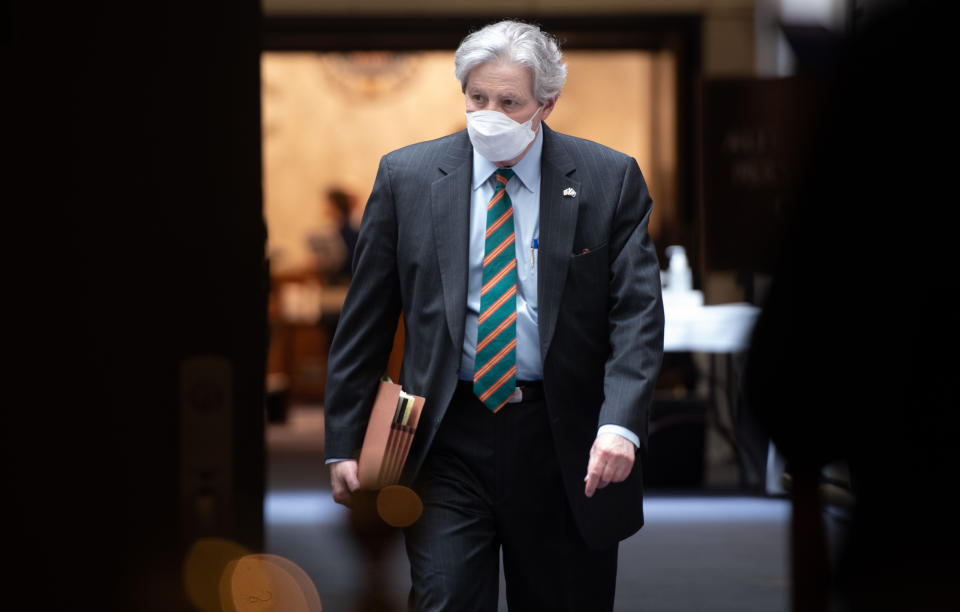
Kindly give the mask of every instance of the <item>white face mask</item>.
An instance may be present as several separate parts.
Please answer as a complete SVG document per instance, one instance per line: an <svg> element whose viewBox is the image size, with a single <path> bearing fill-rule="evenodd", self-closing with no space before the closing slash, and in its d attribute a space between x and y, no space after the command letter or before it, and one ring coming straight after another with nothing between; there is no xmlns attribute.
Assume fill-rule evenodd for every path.
<svg viewBox="0 0 960 612"><path fill-rule="evenodd" d="M521 154L537 135L531 128L533 118L541 111L541 105L527 121L521 124L499 112L488 110L480 110L466 113L467 129L472 145L481 156L494 163L512 160Z"/></svg>

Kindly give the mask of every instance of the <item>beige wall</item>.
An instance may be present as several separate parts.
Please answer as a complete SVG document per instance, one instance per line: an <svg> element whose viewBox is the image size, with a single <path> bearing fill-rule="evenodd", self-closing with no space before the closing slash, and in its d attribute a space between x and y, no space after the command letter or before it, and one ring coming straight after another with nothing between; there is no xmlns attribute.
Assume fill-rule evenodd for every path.
<svg viewBox="0 0 960 612"><path fill-rule="evenodd" d="M438 137L464 128L463 97L452 70L452 52L424 52L409 54L265 53L262 59L264 135L264 199L272 264L276 272L297 272L310 263L307 235L325 230L330 223L323 213L327 188L341 186L355 193L361 206L371 190L380 156L410 143ZM576 51L566 54L568 81L549 123L554 129L600 142L635 157L643 170L657 205L650 229L656 239L661 217L675 208L676 140L673 57L667 53L631 51Z"/></svg>
<svg viewBox="0 0 960 612"><path fill-rule="evenodd" d="M463 120L458 113L464 102L453 74L451 52L426 52L399 56L405 59L377 69L367 61L368 77L357 73L358 67L339 54L291 53L265 53L262 58L264 137L264 205L269 233L269 247L276 272L295 271L308 263L306 236L321 229L327 222L324 212L326 188L336 185L343 186L364 202L372 186L380 156L396 148L462 129Z"/></svg>

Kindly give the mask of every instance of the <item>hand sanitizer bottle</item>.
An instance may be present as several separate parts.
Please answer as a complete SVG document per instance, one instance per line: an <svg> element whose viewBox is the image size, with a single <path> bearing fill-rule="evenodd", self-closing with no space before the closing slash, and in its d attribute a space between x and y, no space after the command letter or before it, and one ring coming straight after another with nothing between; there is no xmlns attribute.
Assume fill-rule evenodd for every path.
<svg viewBox="0 0 960 612"><path fill-rule="evenodd" d="M670 291L682 291L687 292L692 291L692 272L689 266L684 247L678 245L666 246L666 252L669 258L669 262L667 274L667 284L666 289Z"/></svg>

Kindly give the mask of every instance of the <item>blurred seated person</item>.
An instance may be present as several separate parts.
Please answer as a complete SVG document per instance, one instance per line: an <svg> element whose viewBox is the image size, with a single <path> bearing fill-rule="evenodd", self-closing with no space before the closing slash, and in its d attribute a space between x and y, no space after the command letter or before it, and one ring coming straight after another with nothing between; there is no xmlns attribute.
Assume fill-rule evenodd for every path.
<svg viewBox="0 0 960 612"><path fill-rule="evenodd" d="M329 222L309 235L307 239L313 259L313 268L323 285L348 285L351 277L351 266L358 233L353 226L351 217L356 199L352 194L338 187L333 187L327 191L325 214Z"/></svg>
<svg viewBox="0 0 960 612"><path fill-rule="evenodd" d="M330 221L318 230L308 235L308 244L313 257L312 268L323 286L347 286L350 281L353 256L358 233L352 224L352 213L356 199L352 194L338 187L333 187L327 191L326 207L325 214ZM321 312L318 324L326 333L328 339L332 338L339 319L339 311L333 312L325 310Z"/></svg>

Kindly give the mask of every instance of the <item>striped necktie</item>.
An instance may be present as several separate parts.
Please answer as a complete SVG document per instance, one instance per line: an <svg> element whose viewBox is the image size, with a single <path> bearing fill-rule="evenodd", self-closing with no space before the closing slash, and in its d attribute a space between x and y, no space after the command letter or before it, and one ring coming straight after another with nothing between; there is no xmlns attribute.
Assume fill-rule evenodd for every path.
<svg viewBox="0 0 960 612"><path fill-rule="evenodd" d="M475 362L474 393L493 413L501 409L514 393L516 385L516 254L512 203L506 191L506 184L515 173L510 169L499 169L495 174L494 192L487 209L485 244L485 256L483 261L481 301Z"/></svg>

